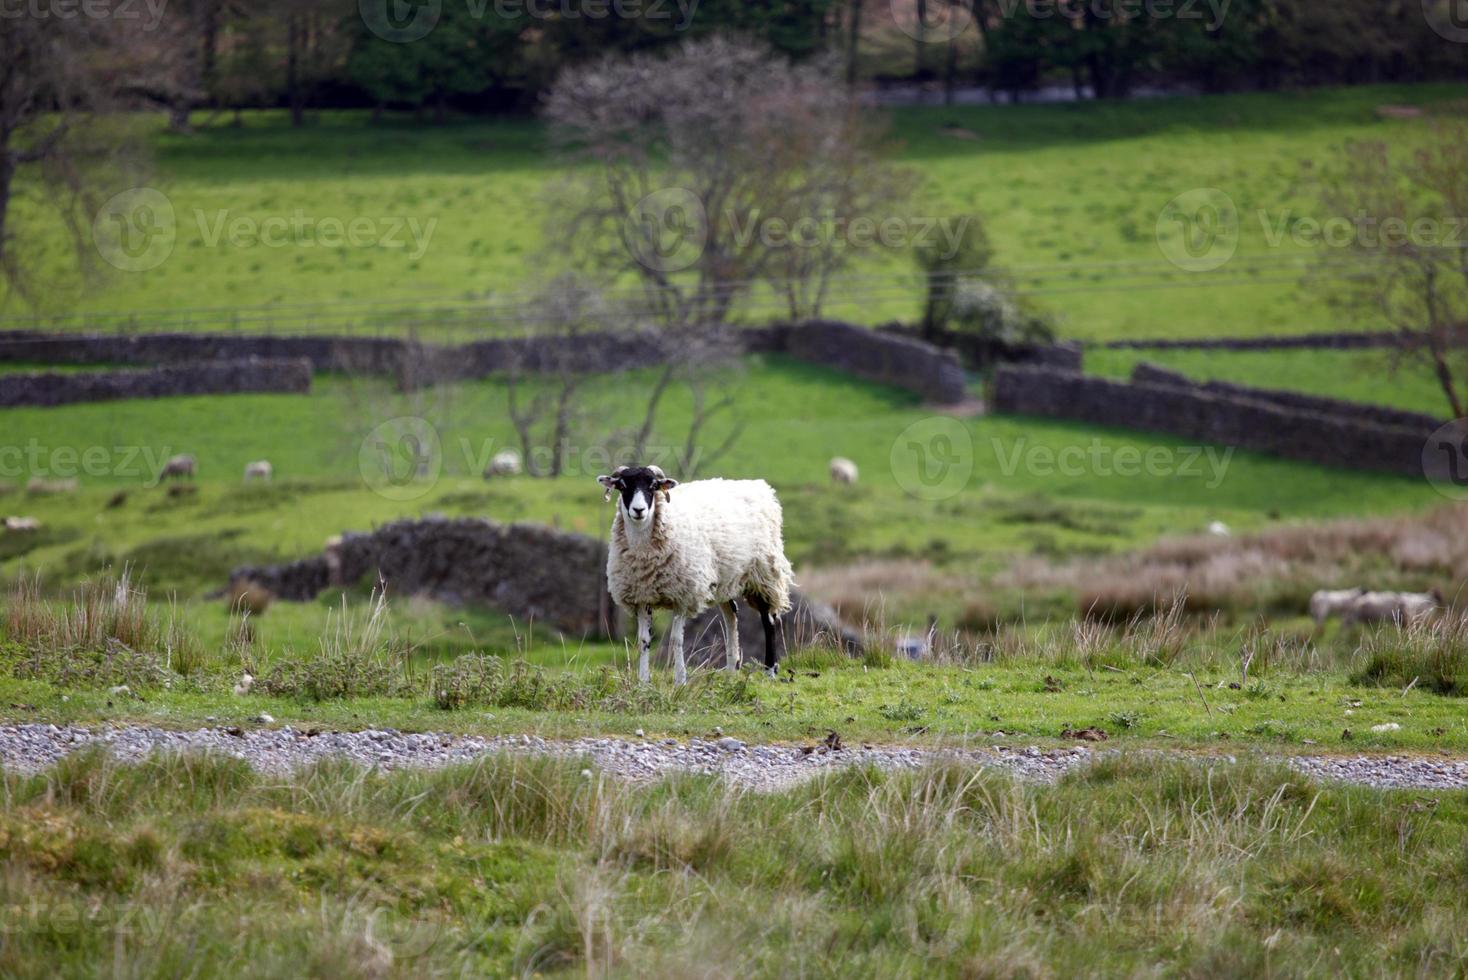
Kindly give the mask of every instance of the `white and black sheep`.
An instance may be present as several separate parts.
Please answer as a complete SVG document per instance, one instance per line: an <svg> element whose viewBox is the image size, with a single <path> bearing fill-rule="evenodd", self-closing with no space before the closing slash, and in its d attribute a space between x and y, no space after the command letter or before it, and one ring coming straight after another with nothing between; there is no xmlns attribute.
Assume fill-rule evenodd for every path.
<svg viewBox="0 0 1468 980"><path fill-rule="evenodd" d="M187 477L191 479L195 477L197 469L196 458L191 454L184 453L172 456L165 463L159 474L156 482L160 483L165 479Z"/></svg>
<svg viewBox="0 0 1468 980"><path fill-rule="evenodd" d="M740 649L737 631L737 600L744 598L760 613L764 632L767 670L777 669L775 635L778 616L790 610L793 573L783 549L781 508L773 489L762 480L700 480L681 485L655 466L625 467L597 478L608 496L619 494L608 552L607 577L610 596L623 608L636 614L639 655L639 679L648 682L653 609L667 609L674 613L669 636L676 683L686 683L683 638L686 620L707 608L718 605L725 629L726 670L738 670Z"/></svg>
<svg viewBox="0 0 1468 980"><path fill-rule="evenodd" d="M505 449L495 454L490 460L483 473L483 478L488 479L498 477L519 475L522 471L520 453L512 449Z"/></svg>
<svg viewBox="0 0 1468 980"><path fill-rule="evenodd" d="M855 463L849 459L842 457L835 457L830 460L828 468L830 478L833 483L853 485L858 482L859 471Z"/></svg>
<svg viewBox="0 0 1468 980"><path fill-rule="evenodd" d="M258 481L269 482L273 476L273 466L269 461L264 459L250 462L245 465L243 475L244 482Z"/></svg>

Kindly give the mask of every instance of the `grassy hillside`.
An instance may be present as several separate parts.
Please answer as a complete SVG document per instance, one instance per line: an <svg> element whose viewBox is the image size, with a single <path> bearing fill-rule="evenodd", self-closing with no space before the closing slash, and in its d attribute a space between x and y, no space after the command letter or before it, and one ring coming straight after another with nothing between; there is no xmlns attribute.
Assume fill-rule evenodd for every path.
<svg viewBox="0 0 1468 980"><path fill-rule="evenodd" d="M1365 88L1086 105L913 108L890 112L892 155L924 178L925 192L909 217L923 219L977 210L987 218L1002 263L1014 268L1022 285L1063 317L1067 335L1085 338L1297 332L1338 326L1316 303L1297 294L1299 247L1270 244L1269 234L1315 208L1302 165L1351 137L1410 143L1424 129L1422 120L1381 120L1374 110L1383 103L1433 104L1463 98L1461 86ZM87 296L60 288L48 292L51 312L239 310L239 317L209 322L237 329L376 328L385 320L430 320L448 304L521 290L544 266L531 260L541 245L542 186L556 174L535 122L462 123L435 127L392 122L372 126L364 114L319 113L305 131L290 130L278 113L258 113L242 129L220 124L188 137L158 133L156 186L168 195L177 225L177 242L168 260L150 271L111 273L104 290ZM1186 273L1170 264L1158 241L1158 217L1173 197L1200 187L1218 188L1233 198L1242 222L1237 255L1227 266L1209 273ZM829 312L868 322L915 315L918 293L907 260L889 256L857 270L864 279L836 290ZM230 223L300 220L310 227L365 218L364 245L342 247L258 242L252 234L231 244ZM755 297L745 312L755 320L779 314L770 297ZM11 302L5 314L26 312Z"/></svg>

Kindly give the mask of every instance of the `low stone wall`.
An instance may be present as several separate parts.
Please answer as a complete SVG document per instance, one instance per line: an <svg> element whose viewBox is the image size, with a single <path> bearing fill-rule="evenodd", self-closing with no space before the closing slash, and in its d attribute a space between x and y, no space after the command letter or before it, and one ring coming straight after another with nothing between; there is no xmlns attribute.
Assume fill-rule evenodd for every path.
<svg viewBox="0 0 1468 980"><path fill-rule="evenodd" d="M679 356L681 351L652 330L482 340L455 346L421 344L407 339L315 336L219 335L177 333L126 335L49 334L33 331L0 331L0 361L75 364L165 365L248 358L304 358L317 371L336 371L392 377L406 391L434 384L478 379L513 370L531 373L566 370L605 373L649 367ZM916 340L837 322L819 321L795 325L728 329L727 338L733 353L783 353L870 380L903 388L939 405L965 400L964 372L956 356Z"/></svg>
<svg viewBox="0 0 1468 980"><path fill-rule="evenodd" d="M202 395L254 393L309 393L312 381L312 364L307 360L251 358L175 365L146 369L67 373L46 372L19 374L0 374L0 408L23 406L51 407L81 402Z"/></svg>
<svg viewBox="0 0 1468 980"><path fill-rule="evenodd" d="M1336 414L1328 414L1160 378L1142 383L1127 383L1047 368L1007 366L995 372L992 397L994 410L1005 413L1077 420L1093 424L1157 432L1202 442L1235 447L1329 466L1422 476L1422 452L1426 433L1418 426L1384 425Z"/></svg>
<svg viewBox="0 0 1468 980"><path fill-rule="evenodd" d="M237 568L230 578L254 580L287 601L310 601L329 588L353 585L364 579L381 580L391 592L408 595L423 594L447 602L489 605L529 622L544 623L575 636L620 637L620 620L605 588L606 545L590 537L530 524L506 524L468 518L407 520L387 524L370 533L344 533L336 561L325 553L286 565Z"/></svg>
<svg viewBox="0 0 1468 980"><path fill-rule="evenodd" d="M1401 346L1404 340L1398 333L1384 331L1345 331L1341 332L1322 332L1293 335L1272 335L1253 337L1193 338L1144 338L1109 341L1097 346L1114 349L1172 349L1250 351L1299 349L1381 349Z"/></svg>
<svg viewBox="0 0 1468 980"><path fill-rule="evenodd" d="M1179 373L1141 361L1134 368L1130 379L1136 384L1159 384L1193 388L1231 398L1261 401L1287 408L1324 415L1337 416L1356 421L1390 427L1398 427L1420 430L1424 439L1443 424L1443 420L1430 415L1373 404L1306 394L1289 390L1260 388L1219 381L1197 382Z"/></svg>
<svg viewBox="0 0 1468 980"><path fill-rule="evenodd" d="M938 347L955 351L967 369L976 371L987 370L1000 364L1011 363L1039 365L1078 371L1083 367L1083 348L1079 343L1067 342L1052 344L1024 343L1012 344L996 341L957 331L943 330L938 332ZM894 323L881 326L878 330L885 333L921 340L921 332L919 328Z"/></svg>
<svg viewBox="0 0 1468 980"><path fill-rule="evenodd" d="M305 358L316 371L343 371L387 375L396 375L412 344L404 339L327 336L226 335L194 333L100 334L49 333L37 331L0 331L0 361L64 364L168 365L219 360Z"/></svg>
<svg viewBox="0 0 1468 980"><path fill-rule="evenodd" d="M921 341L836 322L817 321L791 327L786 335L785 351L792 356L869 380L907 389L920 395L928 402L936 404L955 404L967 398L967 381L959 359L951 352L941 350Z"/></svg>

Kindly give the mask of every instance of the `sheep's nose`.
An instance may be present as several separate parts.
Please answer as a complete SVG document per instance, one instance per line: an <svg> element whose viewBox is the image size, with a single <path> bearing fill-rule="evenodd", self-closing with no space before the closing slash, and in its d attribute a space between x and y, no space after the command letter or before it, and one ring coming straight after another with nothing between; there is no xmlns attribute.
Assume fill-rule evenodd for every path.
<svg viewBox="0 0 1468 980"><path fill-rule="evenodd" d="M645 513L645 507L633 507L631 510L631 514L634 519L642 519Z"/></svg>

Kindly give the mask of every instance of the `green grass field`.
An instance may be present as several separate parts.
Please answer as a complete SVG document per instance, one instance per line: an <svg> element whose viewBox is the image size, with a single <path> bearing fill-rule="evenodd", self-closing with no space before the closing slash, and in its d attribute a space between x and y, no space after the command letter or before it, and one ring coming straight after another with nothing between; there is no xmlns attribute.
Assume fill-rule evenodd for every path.
<svg viewBox="0 0 1468 980"><path fill-rule="evenodd" d="M1468 801L1462 793L1372 792L1320 785L1268 764L1201 766L1131 757L1112 761L1054 787L1029 786L954 765L895 775L850 770L777 794L737 793L711 779L683 778L640 787L582 775L580 763L501 757L436 773L381 774L328 765L288 778L258 776L231 760L165 758L125 767L93 753L33 778L6 777L0 789L0 903L7 915L0 969L12 976L86 975L116 964L138 974L373 976L636 975L841 976L1138 975L1411 975L1452 973L1467 954L1461 929Z"/></svg>
<svg viewBox="0 0 1468 980"><path fill-rule="evenodd" d="M1003 265L1013 268L1022 285L1062 317L1064 334L1079 338L1287 333L1341 326L1298 288L1298 264L1311 251L1270 237L1316 210L1304 167L1347 139L1379 138L1407 146L1425 130L1423 120L1381 120L1374 110L1381 104L1443 105L1465 97L1460 85L1362 88L1086 105L923 108L891 111L889 136L894 159L919 173L925 189L907 217L923 219L977 211L987 219ZM189 137L158 133L155 184L170 200L178 238L167 262L145 272L114 272L97 294L52 287L43 313L137 314L127 325L147 329L151 311L171 311L187 327L189 310L224 310L203 318L224 329L400 329L402 320L432 321L451 305L492 294L500 303L547 269L540 255L547 159L543 134L535 122L458 123L433 128L392 121L373 126L363 114L321 113L305 131L292 131L278 113L257 113L241 129L219 124ZM1205 186L1225 191L1238 209L1240 227L1236 257L1215 272L1184 272L1166 259L1176 231L1158 218L1173 197ZM865 279L837 289L828 313L868 322L915 316L919 289L906 258L887 255L855 271ZM248 234L231 244L230 222L298 221L309 227L364 220L358 246L329 247L308 235L270 244ZM769 297L754 297L744 314L754 321L779 316ZM514 323L498 322L477 329L513 329ZM19 221L42 220L23 208ZM7 316L28 312L10 302Z"/></svg>

